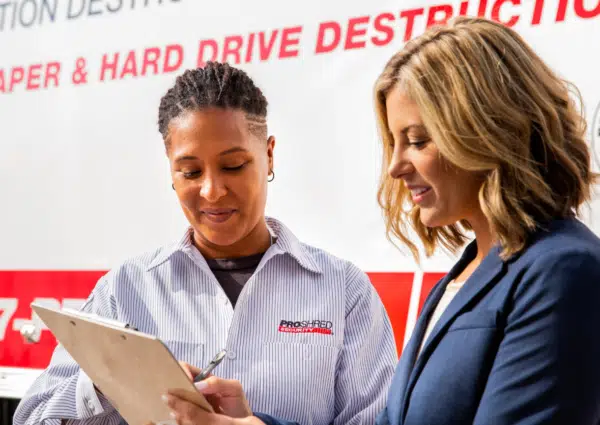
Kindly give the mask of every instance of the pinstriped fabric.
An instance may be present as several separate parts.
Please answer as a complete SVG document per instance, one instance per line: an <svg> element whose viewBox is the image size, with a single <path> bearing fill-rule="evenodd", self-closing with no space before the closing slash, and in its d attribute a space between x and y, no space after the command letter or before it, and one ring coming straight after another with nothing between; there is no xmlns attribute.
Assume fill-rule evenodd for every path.
<svg viewBox="0 0 600 425"><path fill-rule="evenodd" d="M365 274L352 264L313 247L303 244L279 221L268 218L267 223L278 240L265 254L258 267L241 292L235 311L202 256L191 242L189 231L179 242L135 258L110 271L97 284L82 310L127 322L144 332L158 336L180 360L202 367L222 348L228 349L228 356L215 372L218 376L241 380L253 410L303 424L326 425L373 424L376 416L385 406L387 391L396 364L396 348L390 323L380 299ZM22 401L14 416L14 425L59 424L60 417L75 425L115 425L123 420L106 399L95 391L92 383L60 345L54 353L49 367L35 382Z"/></svg>

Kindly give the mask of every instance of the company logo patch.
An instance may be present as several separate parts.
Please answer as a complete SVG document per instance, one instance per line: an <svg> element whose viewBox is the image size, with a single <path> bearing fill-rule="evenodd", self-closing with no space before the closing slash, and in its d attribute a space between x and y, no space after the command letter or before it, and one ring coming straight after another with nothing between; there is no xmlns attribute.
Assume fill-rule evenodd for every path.
<svg viewBox="0 0 600 425"><path fill-rule="evenodd" d="M304 321L299 321L281 320L278 330L279 332L292 333L316 333L329 335L333 335L333 323L329 321L318 320Z"/></svg>

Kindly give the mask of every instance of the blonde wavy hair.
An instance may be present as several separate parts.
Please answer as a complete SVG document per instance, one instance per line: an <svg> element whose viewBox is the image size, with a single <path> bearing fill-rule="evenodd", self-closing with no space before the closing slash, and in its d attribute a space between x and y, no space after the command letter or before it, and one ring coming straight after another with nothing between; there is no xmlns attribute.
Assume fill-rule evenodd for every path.
<svg viewBox="0 0 600 425"><path fill-rule="evenodd" d="M465 232L472 229L466 221L443 227L429 228L421 224L419 207L410 202L410 193L401 179L393 179L387 172L391 160L393 140L387 121L386 99L391 90L399 84L418 105L424 123L442 157L454 166L484 176L479 192L479 204L502 248L502 257L506 259L524 248L530 234L549 220L577 215L581 204L590 199L598 175L591 171L590 151L585 140L586 123L570 95L570 84L560 79L525 42L516 32L498 23L480 18L459 17L442 27L433 28L411 41L388 61L375 86L376 113L384 151L378 201L384 213L388 238L393 241L394 236L407 245L418 263L419 253L417 246L407 237L407 225L413 226L429 257L439 245L455 253L467 240ZM579 92L575 89L576 96L581 103Z"/></svg>

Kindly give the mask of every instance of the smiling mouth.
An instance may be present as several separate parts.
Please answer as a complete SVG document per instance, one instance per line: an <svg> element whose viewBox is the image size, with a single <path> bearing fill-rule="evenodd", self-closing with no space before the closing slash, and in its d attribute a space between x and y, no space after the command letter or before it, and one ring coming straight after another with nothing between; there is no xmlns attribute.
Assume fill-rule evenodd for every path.
<svg viewBox="0 0 600 425"><path fill-rule="evenodd" d="M431 188L430 187L426 187L424 188L419 188L411 189L411 194L413 202L418 203L420 203L425 196L431 192Z"/></svg>
<svg viewBox="0 0 600 425"><path fill-rule="evenodd" d="M201 210L202 214L210 221L214 223L221 223L225 222L230 219L232 215L236 212L236 210L230 209L221 209L217 210Z"/></svg>

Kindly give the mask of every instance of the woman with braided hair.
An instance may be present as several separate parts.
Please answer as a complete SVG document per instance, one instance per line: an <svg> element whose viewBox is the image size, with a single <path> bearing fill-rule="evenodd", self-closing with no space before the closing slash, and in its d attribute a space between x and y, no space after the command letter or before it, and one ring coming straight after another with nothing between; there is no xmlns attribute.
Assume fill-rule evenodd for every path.
<svg viewBox="0 0 600 425"><path fill-rule="evenodd" d="M243 383L250 408L307 424L370 425L385 404L386 392L397 356L390 322L379 297L365 274L352 264L301 242L281 221L264 216L268 182L274 178L274 137L267 134L267 99L246 73L226 64L208 63L204 68L185 71L160 101L158 125L170 165L172 184L189 225L181 240L126 261L101 278L82 310L126 322L161 339L193 375L224 347L228 356L214 373L218 376ZM15 425L67 422L76 425L118 424L123 419L60 345L47 369L41 374L20 404L14 419Z"/></svg>

